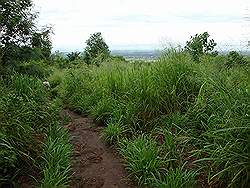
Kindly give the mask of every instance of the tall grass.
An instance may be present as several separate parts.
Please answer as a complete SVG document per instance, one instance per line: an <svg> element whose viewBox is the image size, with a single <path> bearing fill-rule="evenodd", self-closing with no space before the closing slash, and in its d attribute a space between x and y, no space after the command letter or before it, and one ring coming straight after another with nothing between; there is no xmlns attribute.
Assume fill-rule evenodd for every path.
<svg viewBox="0 0 250 188"><path fill-rule="evenodd" d="M122 121L123 123L132 125L137 129L144 129L149 128L149 130L153 128L149 121L161 115L170 114L177 111L185 111L188 105L193 102L193 97L199 93L199 83L196 82L195 77L196 73L192 68L191 64L181 63L184 57L181 54L177 62L174 64L170 62L160 62L153 64L143 64L139 65L135 64L106 64L99 69L95 68L86 71L81 69L70 71L66 77L64 85L64 97L69 103L78 108L93 115L98 119L105 121L111 117L114 119Z"/></svg>
<svg viewBox="0 0 250 188"><path fill-rule="evenodd" d="M0 186L16 186L19 176L31 176L34 171L37 175L32 179L36 180L32 184L39 184L40 179L46 179L48 176L44 177L38 175L40 173L41 163L44 160L49 160L48 155L44 155L42 160L41 156L44 149L44 141L50 138L46 138L46 134L50 128L59 121L58 116L60 109L49 100L47 89L43 86L42 81L32 76L25 75L14 73L12 71L12 75L8 75L3 79L0 80L0 142ZM63 136L65 140L57 140L56 145L64 144L68 142L64 132L59 130L56 137ZM67 155L70 151L67 145L61 153L67 159ZM56 158L57 154L55 153L50 153L50 158ZM59 178L52 175L54 174L49 174L50 179ZM61 169L57 169L58 173L62 171ZM69 169L69 164L66 165ZM65 182L63 179L63 185Z"/></svg>
<svg viewBox="0 0 250 188"><path fill-rule="evenodd" d="M70 161L71 152L72 148L70 143L69 142L69 136L67 132L59 125L53 125L48 128L48 135L46 136L46 140L44 144L42 157L44 161L44 163L42 166L43 175L43 179L40 187L48 188L49 187L67 187L69 183L70 171L71 162Z"/></svg>
<svg viewBox="0 0 250 188"><path fill-rule="evenodd" d="M199 64L193 62L188 54L172 50L164 54L157 62L151 63L108 63L95 67L72 69L68 71L61 85L62 94L64 101L77 110L91 115L104 124L113 123L126 127L127 132L121 135L117 127L109 125L105 130L109 138L116 138L119 132L119 141L126 140L125 145L121 147L123 155L131 149L130 153L137 152L136 148L128 148L132 138L136 135L148 134L153 139L159 142L157 146L157 155L166 161L160 165L168 170L183 166L184 173L186 168L193 168L201 173L206 173L206 183L211 186L218 184L223 184L233 188L237 185L246 186L249 178L249 163L248 159L249 153L248 149L249 143L249 115L250 99L249 92L250 86L249 65L236 65L230 68L225 66L226 57L220 56L216 57L206 56L202 57ZM148 184L147 180L150 172L146 175L142 173L138 175L136 169L131 169L132 174L136 174L136 179L143 184ZM127 159L127 166L134 165L132 161ZM154 175L157 170L161 175L160 168L151 171ZM140 164L142 169L147 166ZM164 152L168 154L164 159ZM176 162L168 163L173 160Z"/></svg>
<svg viewBox="0 0 250 188"><path fill-rule="evenodd" d="M37 135L42 134L42 130L48 124L50 120L50 116L48 110L48 102L46 96L46 92L43 87L41 81L25 76L19 75L15 75L9 80L8 85L2 84L1 90L2 92L0 98L0 116L1 120L0 123L0 127L3 143L7 143L0 145L4 148L0 151L9 151L12 157L10 166L15 166L22 161L23 162L28 162L34 160L38 154L39 147L38 140L35 139ZM4 160L1 160L1 164L8 164L9 159L5 157L0 157Z"/></svg>
<svg viewBox="0 0 250 188"><path fill-rule="evenodd" d="M220 72L219 75L210 75L209 78L205 78L205 85L201 90L196 103L190 110L188 113L189 119L190 117L189 124L195 125L195 129L193 131L199 130L200 136L196 135L195 140L196 144L200 145L200 151L205 155L197 162L208 161L213 162L206 167L210 169L208 177L209 184L212 184L219 179L226 181L231 186L235 185L243 187L247 185L249 177L248 173L250 165L248 158L249 154L248 148L249 142L248 138L250 133L249 126L250 101L249 86L249 69L244 69L248 67L237 67L233 70L225 70Z"/></svg>

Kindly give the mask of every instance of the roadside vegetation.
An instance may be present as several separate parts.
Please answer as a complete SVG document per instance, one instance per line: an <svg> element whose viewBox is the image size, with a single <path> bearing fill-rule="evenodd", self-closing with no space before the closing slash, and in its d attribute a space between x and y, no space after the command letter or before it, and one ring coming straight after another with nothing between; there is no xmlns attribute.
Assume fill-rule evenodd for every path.
<svg viewBox="0 0 250 188"><path fill-rule="evenodd" d="M70 159L72 148L67 130L63 126L63 121L59 115L63 107L94 117L97 125L105 126L102 135L103 141L116 149L124 160L124 164L129 172L132 180L139 186L146 187L172 188L177 187L245 187L249 184L250 110L250 58L235 51L222 55L215 51L216 44L207 32L195 35L187 42L184 48L163 50L161 55L156 61L128 61L119 56L112 56L108 46L99 32L92 34L86 42L86 49L82 52L72 52L64 55L59 52L51 53L51 28L45 27L40 30L36 28L34 21L37 15L31 11L32 1L28 0L17 1L9 0L0 4L5 11L1 13L0 20L2 31L0 46L0 186L14 187L24 184L34 185L38 187L69 187L71 163ZM43 83L48 80L49 86Z"/></svg>

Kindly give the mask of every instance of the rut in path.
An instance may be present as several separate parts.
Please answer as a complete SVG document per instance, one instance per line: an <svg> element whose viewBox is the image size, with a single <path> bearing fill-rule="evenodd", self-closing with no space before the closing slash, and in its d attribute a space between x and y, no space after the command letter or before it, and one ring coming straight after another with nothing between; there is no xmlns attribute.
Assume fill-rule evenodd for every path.
<svg viewBox="0 0 250 188"><path fill-rule="evenodd" d="M117 153L106 145L105 144L100 137L101 131L104 128L95 126L93 119L87 117L83 117L73 112L68 110L64 110L62 116L70 116L71 122L66 126L68 129L70 134L71 140L70 140L73 145L74 149L71 161L72 161L72 175L70 187L93 188L135 188L127 178L128 175L122 164L122 162Z"/></svg>

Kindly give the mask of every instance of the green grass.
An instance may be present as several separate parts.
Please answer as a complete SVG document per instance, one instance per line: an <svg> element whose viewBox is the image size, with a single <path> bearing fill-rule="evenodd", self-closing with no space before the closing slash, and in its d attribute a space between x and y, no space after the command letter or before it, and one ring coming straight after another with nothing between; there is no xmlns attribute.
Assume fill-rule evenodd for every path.
<svg viewBox="0 0 250 188"><path fill-rule="evenodd" d="M158 179L156 178L154 183L152 185L153 187L160 188L193 188L197 187L196 182L195 184L195 179L197 175L197 173L193 171L184 170L183 168L177 167L179 168L172 169L170 170L161 177Z"/></svg>
<svg viewBox="0 0 250 188"><path fill-rule="evenodd" d="M49 112L48 102L45 89L43 87L41 81L31 78L27 76L18 75L14 75L7 84L2 84L2 92L0 98L0 116L1 120L0 123L1 139L7 144L2 144L3 149L1 151L5 150L11 153L12 159L10 160L13 167L18 166L19 162L27 163L32 162L36 157L39 151L40 147L35 138L36 135L42 134L44 128L48 124L51 119ZM9 160L4 157L0 157L4 160L1 160L1 164L8 164ZM13 159L17 159L14 161Z"/></svg>
<svg viewBox="0 0 250 188"><path fill-rule="evenodd" d="M12 72L12 74L0 79L0 156L0 186L12 186L17 187L19 176L31 177L32 181L33 185L39 185L40 180L47 188L50 184L59 186L67 184L69 175L67 171L69 168L69 159L70 147L68 143L68 139L67 134L62 128L58 128L60 105L60 100L50 101L48 91L43 85L41 80L32 76L24 75ZM37 175L32 177L31 176L31 171L36 172ZM45 161L50 163L47 165L41 166ZM57 168L57 163L63 168ZM52 164L55 169L51 170ZM58 161L51 161L51 159L55 159ZM40 177L38 174L43 171ZM55 150L49 150L54 147ZM63 161L58 160L59 158Z"/></svg>
<svg viewBox="0 0 250 188"><path fill-rule="evenodd" d="M227 57L221 55L216 57L204 56L200 58L200 63L194 63L192 59L188 54L173 49L165 53L155 62L140 63L126 62L107 62L98 67L92 66L88 67L84 66L68 70L60 86L61 94L65 103L79 111L91 115L108 126L104 130L105 137L110 143L117 144L117 140L123 144L122 154L133 177L141 184L149 184L152 175L164 173L159 169L171 170L177 173L178 166L183 166L182 173L186 172L186 164L191 165L194 171L206 175L206 181L208 185L222 184L232 187L246 186L249 178L249 145L250 83L249 64L241 65L236 64L228 69L226 65ZM150 145L150 152L154 154L153 161L160 159L155 168L149 168L147 162L143 163L133 164L132 159L139 160L139 156L147 155L144 150L133 147L131 143L136 143L135 135L139 136L142 145L147 144L139 135L147 135L150 141L157 142L155 146ZM122 130L130 130L123 134ZM159 143L159 137L161 137L161 143ZM145 168L150 169L145 172Z"/></svg>
<svg viewBox="0 0 250 188"><path fill-rule="evenodd" d="M118 140L119 142L119 138L122 137L122 136L125 132L125 130L123 126L118 123L114 123L110 122L111 123L108 123L107 127L105 127L103 131L102 136L106 142L110 144L115 144Z"/></svg>
<svg viewBox="0 0 250 188"><path fill-rule="evenodd" d="M135 140L129 140L125 139L119 142L119 151L126 161L126 167L131 174L129 175L138 182L139 185L149 185L152 180L152 179L160 169L161 165L161 160L159 156L158 155L159 152L155 141L146 136L138 136L140 137L133 139Z"/></svg>
<svg viewBox="0 0 250 188"><path fill-rule="evenodd" d="M67 132L59 125L55 124L48 128L48 134L45 143L44 143L42 156L44 163L41 168L43 172L43 179L40 187L45 187L43 188L52 187L68 187L70 174L70 168L71 164L70 159L72 147L69 143L69 136Z"/></svg>

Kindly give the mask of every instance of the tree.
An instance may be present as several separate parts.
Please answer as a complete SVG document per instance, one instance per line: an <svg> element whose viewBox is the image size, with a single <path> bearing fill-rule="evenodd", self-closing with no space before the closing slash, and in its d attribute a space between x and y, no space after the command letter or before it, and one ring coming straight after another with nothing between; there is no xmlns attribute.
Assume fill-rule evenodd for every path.
<svg viewBox="0 0 250 188"><path fill-rule="evenodd" d="M94 63L98 64L106 58L110 56L110 51L108 45L107 45L102 37L100 32L98 32L93 34L92 34L88 40L86 42L87 45L84 52L84 61L88 64Z"/></svg>
<svg viewBox="0 0 250 188"><path fill-rule="evenodd" d="M82 53L79 52L70 52L72 53L68 53L67 56L69 60L70 61L74 61L80 58L80 54Z"/></svg>
<svg viewBox="0 0 250 188"><path fill-rule="evenodd" d="M51 40L50 35L52 32L52 28L50 27L44 27L41 31L35 32L32 35L31 40L31 44L32 48L39 52L40 52L42 60L43 59L49 59L51 55L52 44Z"/></svg>
<svg viewBox="0 0 250 188"><path fill-rule="evenodd" d="M29 39L31 33L33 28L34 28L34 19L36 18L36 14L31 12L32 3L31 0L2 0L0 4L0 47L2 52L1 55L1 59L6 60L8 60L7 59L6 55L12 53L13 53L16 47L21 45L25 45Z"/></svg>
<svg viewBox="0 0 250 188"><path fill-rule="evenodd" d="M20 61L28 59L31 57L35 57L42 56L39 58L47 58L50 56L51 48L52 47L50 37L49 37L51 30L49 27L40 31L36 28L35 24L35 20L38 14L32 11L32 7L33 5L32 0L1 0L0 3L0 64L7 63L11 61Z"/></svg>
<svg viewBox="0 0 250 188"><path fill-rule="evenodd" d="M212 39L207 39L211 36L207 33L209 32L205 32L201 34L196 34L195 36L191 36L191 40L186 42L186 44L185 48L192 56L195 61L199 61L199 57L202 55L207 54L217 55L217 52L215 51L213 51L215 46L218 44Z"/></svg>

